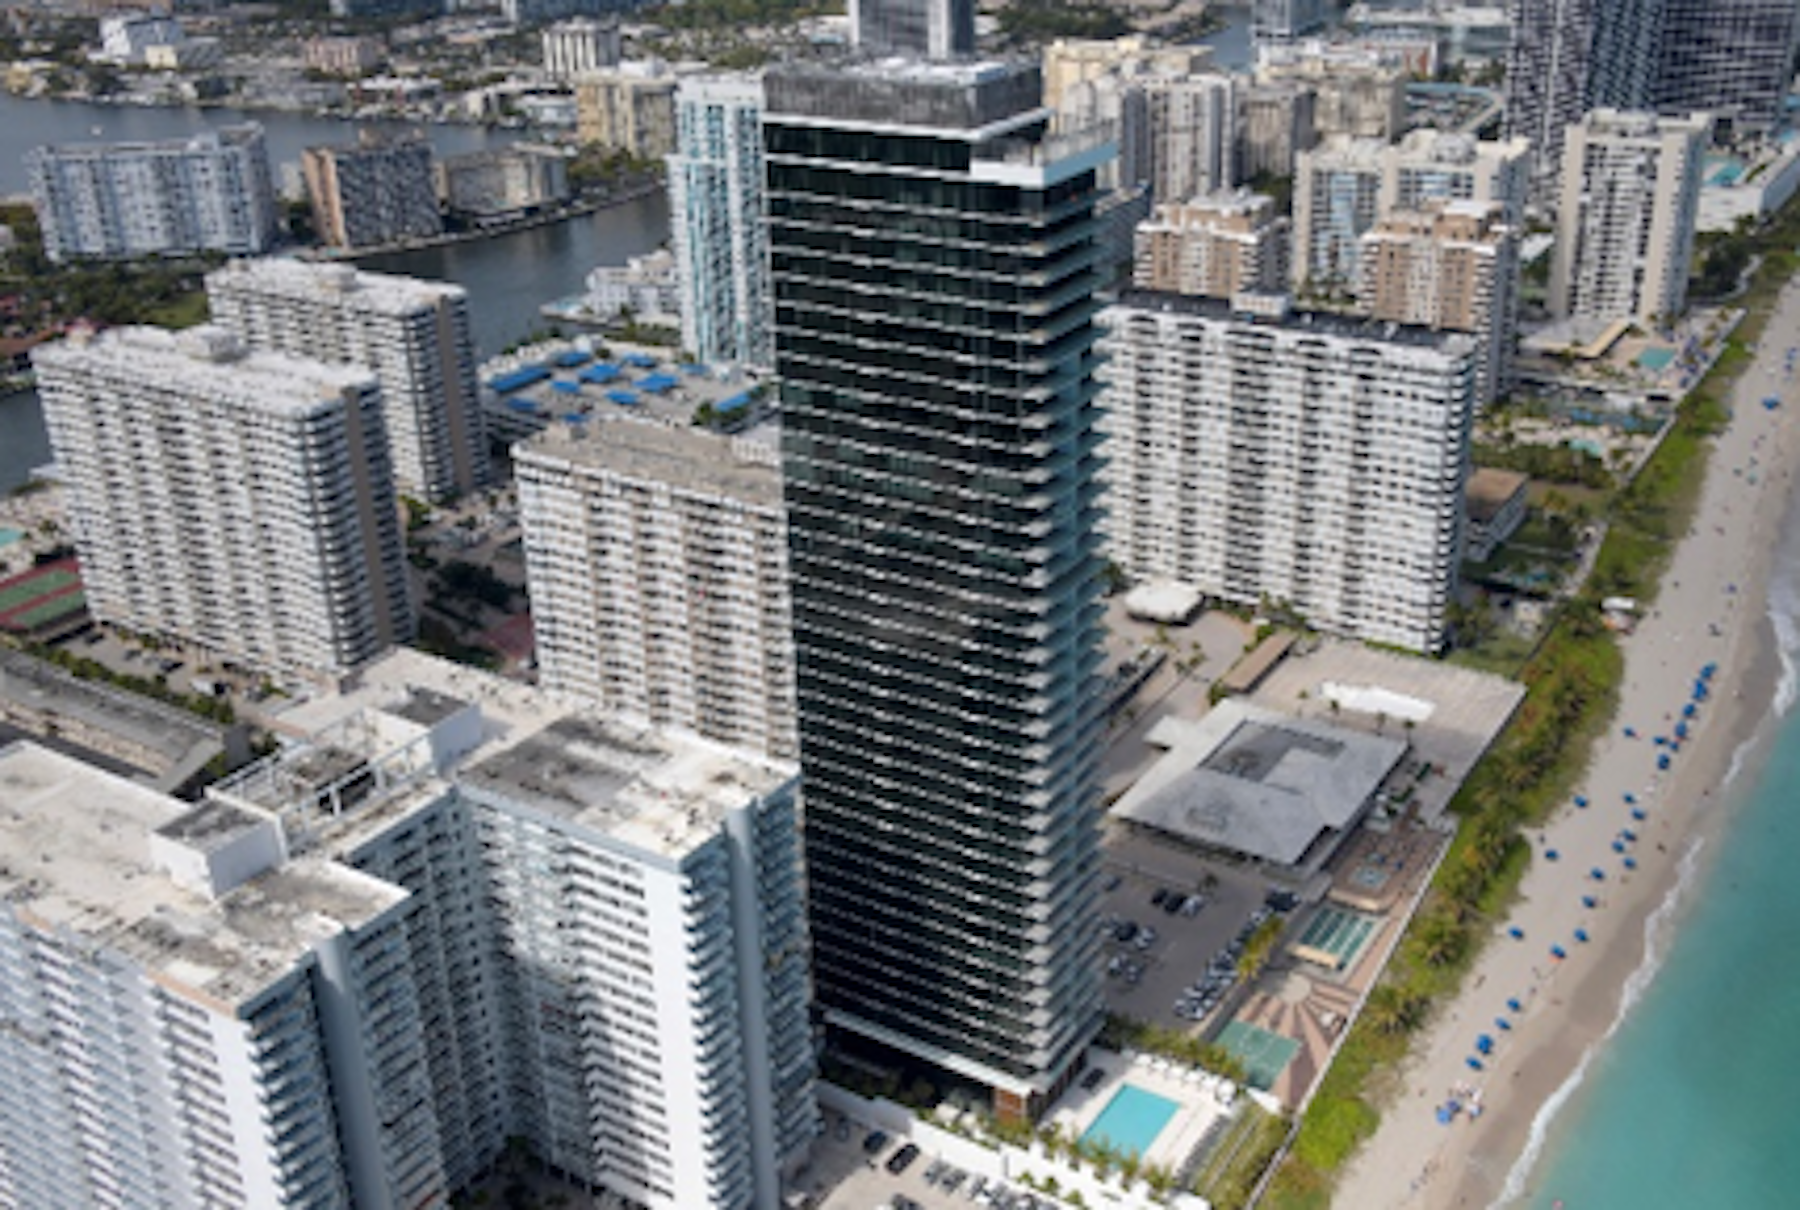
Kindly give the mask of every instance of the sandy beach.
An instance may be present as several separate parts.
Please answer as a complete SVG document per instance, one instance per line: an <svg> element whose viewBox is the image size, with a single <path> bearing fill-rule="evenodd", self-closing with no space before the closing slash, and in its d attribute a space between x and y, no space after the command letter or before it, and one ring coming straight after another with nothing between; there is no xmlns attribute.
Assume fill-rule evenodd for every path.
<svg viewBox="0 0 1800 1210"><path fill-rule="evenodd" d="M1577 792L1590 806L1567 804L1532 839L1535 856L1510 919L1503 921L1454 1002L1444 1007L1424 1032L1383 1111L1382 1126L1344 1173L1334 1204L1347 1208L1485 1207L1556 1195L1520 1157L1542 1144L1533 1131L1541 1110L1614 1025L1625 997L1639 994L1646 972L1646 924L1703 858L1704 836L1720 824L1731 762L1766 718L1780 670L1765 601L1769 567L1800 459L1800 380L1785 375L1785 347L1800 337L1800 288L1788 285L1752 364L1739 376L1729 428L1716 439L1696 520L1674 556L1654 610L1624 642L1625 676L1616 722L1599 742ZM1671 738L1703 664L1719 668L1668 771L1659 771L1656 737ZM1454 1088L1479 1095L1480 1112L1440 1125L1436 1111ZM1493 1038L1493 1052L1477 1071L1468 1063L1480 1034ZM1784 402L1774 411L1761 402L1772 394Z"/></svg>

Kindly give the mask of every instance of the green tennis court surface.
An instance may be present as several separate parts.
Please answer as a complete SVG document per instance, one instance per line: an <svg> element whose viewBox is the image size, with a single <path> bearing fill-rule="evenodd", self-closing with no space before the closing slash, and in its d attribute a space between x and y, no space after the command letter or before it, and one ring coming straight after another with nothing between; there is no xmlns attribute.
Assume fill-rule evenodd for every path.
<svg viewBox="0 0 1800 1210"><path fill-rule="evenodd" d="M79 583L79 576L67 570L56 569L20 582L0 591L0 615L62 589Z"/></svg>
<svg viewBox="0 0 1800 1210"><path fill-rule="evenodd" d="M1299 1049L1300 1042L1241 1021L1234 1021L1226 1025L1216 1041L1238 1058L1245 1068L1248 1083L1253 1087L1265 1091L1269 1089Z"/></svg>

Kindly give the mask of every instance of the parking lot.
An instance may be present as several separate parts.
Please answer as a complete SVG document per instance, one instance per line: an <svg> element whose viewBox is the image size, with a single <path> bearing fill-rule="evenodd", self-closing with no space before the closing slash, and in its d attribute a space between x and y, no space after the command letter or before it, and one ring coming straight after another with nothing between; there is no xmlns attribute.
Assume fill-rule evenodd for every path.
<svg viewBox="0 0 1800 1210"><path fill-rule="evenodd" d="M1004 1210L1062 1210L1064 1203L947 1164L931 1153L917 1149L906 1161L896 1158L911 1144L875 1131L832 1110L826 1110L826 1130L814 1148L805 1185L829 1188L817 1205L819 1210L962 1210L972 1206L1000 1207Z"/></svg>
<svg viewBox="0 0 1800 1210"><path fill-rule="evenodd" d="M1263 905L1271 884L1257 873L1179 851L1148 836L1117 831L1108 837L1100 912L1114 927L1102 946L1109 973L1105 982L1109 1010L1164 1027L1197 1030L1212 1022L1185 1019L1172 1011L1187 989L1206 975L1208 967ZM1129 922L1134 927L1127 940L1119 940L1119 925ZM1195 912L1191 906L1197 896L1205 901ZM1164 893L1163 904L1152 904L1159 891ZM1152 939L1145 942L1145 925ZM1173 895L1174 911L1167 910Z"/></svg>

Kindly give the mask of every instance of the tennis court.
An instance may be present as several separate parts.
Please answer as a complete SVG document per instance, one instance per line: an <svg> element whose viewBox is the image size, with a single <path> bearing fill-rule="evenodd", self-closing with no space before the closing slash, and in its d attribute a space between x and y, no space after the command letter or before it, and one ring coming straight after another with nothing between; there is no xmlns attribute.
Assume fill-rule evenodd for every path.
<svg viewBox="0 0 1800 1210"><path fill-rule="evenodd" d="M0 591L0 613L5 613L69 587L80 585L80 577L73 572L61 569L54 569L23 577Z"/></svg>
<svg viewBox="0 0 1800 1210"><path fill-rule="evenodd" d="M1217 1039L1218 1044L1224 1047L1244 1065L1247 1081L1253 1087L1267 1092L1301 1046L1298 1041L1241 1021L1233 1021L1222 1030Z"/></svg>
<svg viewBox="0 0 1800 1210"><path fill-rule="evenodd" d="M1341 971L1352 965L1376 929L1377 921L1373 918L1326 903L1308 924L1293 947L1293 952L1301 959Z"/></svg>

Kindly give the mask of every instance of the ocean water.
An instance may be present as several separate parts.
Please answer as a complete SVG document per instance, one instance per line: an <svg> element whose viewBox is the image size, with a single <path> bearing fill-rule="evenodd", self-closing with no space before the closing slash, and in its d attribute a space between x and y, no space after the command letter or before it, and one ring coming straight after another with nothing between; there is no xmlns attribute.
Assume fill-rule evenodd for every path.
<svg viewBox="0 0 1800 1210"><path fill-rule="evenodd" d="M1680 883L1647 924L1646 960L1631 982L1612 1033L1590 1052L1534 1126L1532 1145L1510 1175L1505 1205L1544 1210L1727 1210L1800 1206L1800 1147L1792 1141L1790 1123L1800 1083L1800 858L1800 713L1796 713L1796 653L1800 651L1800 508L1791 503L1770 592L1770 614L1781 648L1780 682L1762 738L1733 761L1722 818L1708 821L1683 853Z"/></svg>

